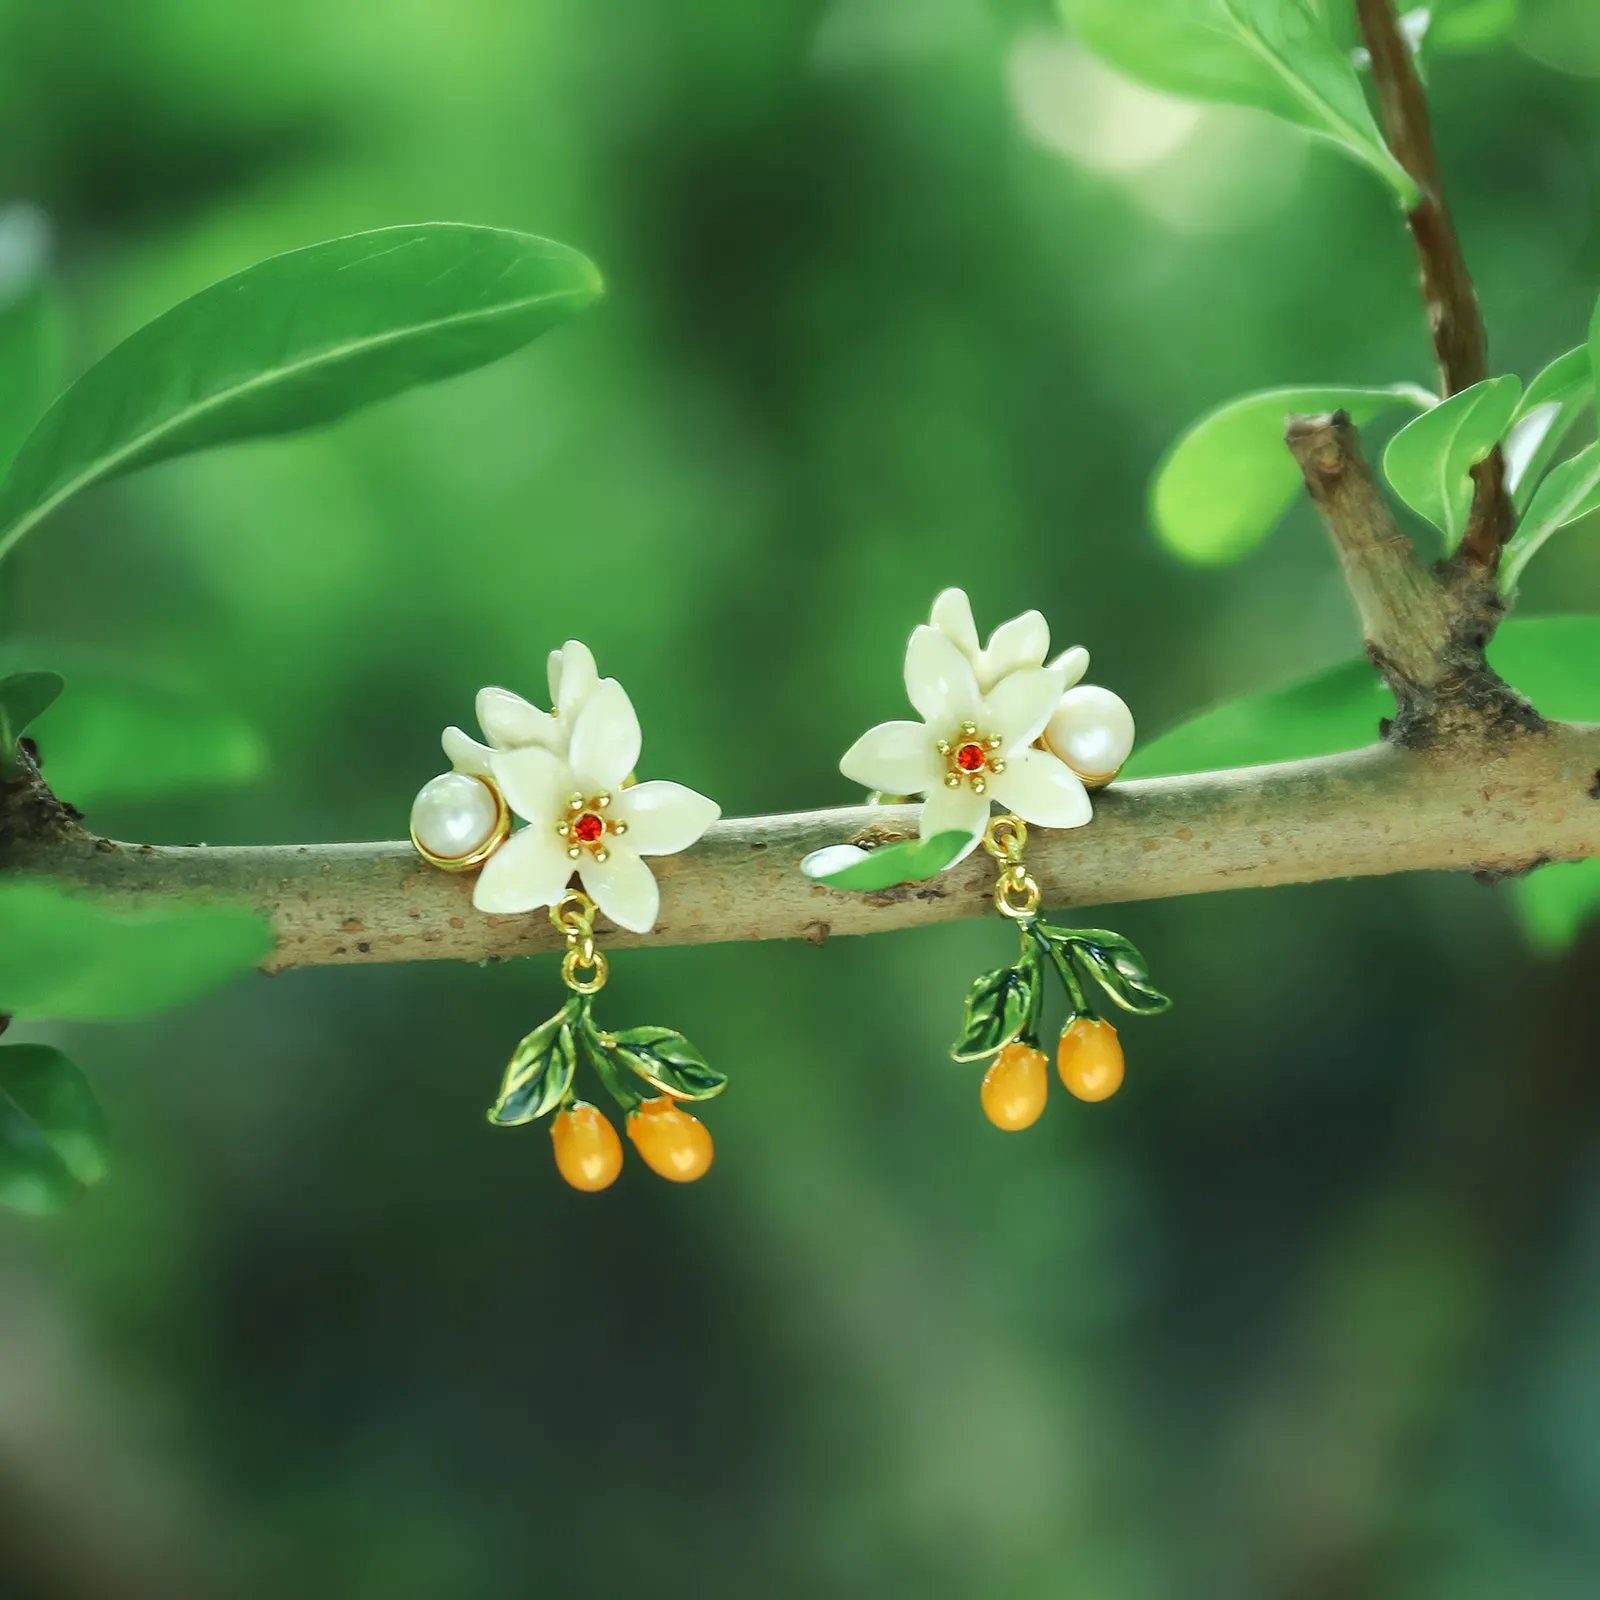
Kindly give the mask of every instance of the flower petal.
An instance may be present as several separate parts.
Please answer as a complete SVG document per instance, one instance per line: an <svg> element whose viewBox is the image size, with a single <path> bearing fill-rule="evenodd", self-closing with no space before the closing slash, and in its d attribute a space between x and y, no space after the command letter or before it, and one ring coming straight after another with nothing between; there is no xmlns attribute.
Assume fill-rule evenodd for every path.
<svg viewBox="0 0 1600 1600"><path fill-rule="evenodd" d="M494 752L491 761L493 775L512 810L526 821L540 826L553 825L564 813L570 796L580 786L566 763L553 753L537 745Z"/></svg>
<svg viewBox="0 0 1600 1600"><path fill-rule="evenodd" d="M659 909L659 890L651 870L626 843L608 844L606 859L602 863L586 853L578 868L583 885L601 912L620 927L639 933L648 932L654 925Z"/></svg>
<svg viewBox="0 0 1600 1600"><path fill-rule="evenodd" d="M979 663L980 688L986 693L1013 671L1041 666L1049 647L1049 627L1043 613L1031 610L1000 625L993 633Z"/></svg>
<svg viewBox="0 0 1600 1600"><path fill-rule="evenodd" d="M969 785L963 784L958 788L947 787L942 782L931 790L922 808L919 829L920 837L927 839L948 831L967 832L975 846L987 825L990 809L988 796L976 794ZM970 847L956 859L963 859L970 851Z"/></svg>
<svg viewBox="0 0 1600 1600"><path fill-rule="evenodd" d="M989 792L993 798L1031 825L1061 829L1080 827L1092 819L1092 805L1082 781L1051 753L1026 748L1007 758L1006 770L989 779Z"/></svg>
<svg viewBox="0 0 1600 1600"><path fill-rule="evenodd" d="M491 776L490 761L493 753L490 748L473 739L458 727L451 726L444 730L441 739L441 746L453 770L481 777Z"/></svg>
<svg viewBox="0 0 1600 1600"><path fill-rule="evenodd" d="M893 721L869 729L842 758L839 769L847 777L870 789L897 795L922 794L941 782L942 768L936 757L933 733L920 722Z"/></svg>
<svg viewBox="0 0 1600 1600"><path fill-rule="evenodd" d="M918 626L910 638L905 663L905 683L910 702L937 735L950 730L977 714L979 697L975 671L958 646L943 633L929 626Z"/></svg>
<svg viewBox="0 0 1600 1600"><path fill-rule="evenodd" d="M638 719L627 693L615 679L602 680L584 702L572 725L569 762L578 780L578 787L589 794L617 791L638 762L641 746L641 732ZM574 677L573 662L570 658L564 667L562 685L565 692Z"/></svg>
<svg viewBox="0 0 1600 1600"><path fill-rule="evenodd" d="M549 821L537 823L514 834L489 859L479 873L473 892L473 904L478 910L493 914L519 914L555 904L570 881L574 865Z"/></svg>
<svg viewBox="0 0 1600 1600"><path fill-rule="evenodd" d="M1043 730L1062 700L1064 679L1059 668L1035 667L1014 672L1004 679L985 697L979 720L981 728L1001 740L1000 754L1004 755L1029 745Z"/></svg>
<svg viewBox="0 0 1600 1600"><path fill-rule="evenodd" d="M533 745L559 750L562 745L561 733L554 718L514 693L503 688L490 686L480 690L476 700L477 719L490 745L502 749Z"/></svg>
<svg viewBox="0 0 1600 1600"><path fill-rule="evenodd" d="M1075 645L1057 657L1050 665L1065 672L1066 676L1066 687L1069 689L1080 681L1087 671L1090 663L1089 652L1083 647Z"/></svg>
<svg viewBox="0 0 1600 1600"><path fill-rule="evenodd" d="M976 663L980 655L980 643L969 599L963 589L952 587L945 590L935 599L930 616L930 626L947 636L971 662Z"/></svg>
<svg viewBox="0 0 1600 1600"><path fill-rule="evenodd" d="M717 803L681 784L653 779L618 792L611 807L612 817L627 824L626 846L638 855L665 855L678 853L696 842L721 814Z"/></svg>
<svg viewBox="0 0 1600 1600"><path fill-rule="evenodd" d="M567 721L569 728L600 682L593 652L580 641L568 640L560 653L559 666L553 652L550 667L550 682L553 708L559 716Z"/></svg>
<svg viewBox="0 0 1600 1600"><path fill-rule="evenodd" d="M858 846L847 844L839 844L822 848L805 855L800 864L800 869L804 875L813 878L824 878L869 859L869 852Z"/></svg>

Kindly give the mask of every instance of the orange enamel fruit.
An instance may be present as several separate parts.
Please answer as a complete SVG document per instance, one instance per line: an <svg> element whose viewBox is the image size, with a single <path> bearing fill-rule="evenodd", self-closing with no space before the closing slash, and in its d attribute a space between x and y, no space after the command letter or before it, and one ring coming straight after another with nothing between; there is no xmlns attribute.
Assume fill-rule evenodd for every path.
<svg viewBox="0 0 1600 1600"><path fill-rule="evenodd" d="M669 1098L664 1097L646 1101L627 1117L627 1131L640 1156L653 1171L669 1181L687 1183L701 1178L712 1164L714 1150L710 1132L699 1120L680 1108Z"/></svg>
<svg viewBox="0 0 1600 1600"><path fill-rule="evenodd" d="M1110 1023L1094 1018L1078 1017L1063 1031L1058 1052L1058 1069L1062 1082L1075 1097L1088 1102L1102 1101L1116 1093L1124 1078L1124 1057L1117 1031Z"/></svg>
<svg viewBox="0 0 1600 1600"><path fill-rule="evenodd" d="M1048 1092L1048 1062L1042 1051L1019 1041L1013 1041L1002 1049L985 1073L981 1088L981 1101L985 1114L996 1127L1006 1131L1018 1131L1032 1125L1044 1111Z"/></svg>
<svg viewBox="0 0 1600 1600"><path fill-rule="evenodd" d="M596 1192L611 1186L620 1173L623 1157L620 1140L613 1126L593 1105L579 1101L556 1115L550 1128L557 1168L564 1180L579 1191Z"/></svg>

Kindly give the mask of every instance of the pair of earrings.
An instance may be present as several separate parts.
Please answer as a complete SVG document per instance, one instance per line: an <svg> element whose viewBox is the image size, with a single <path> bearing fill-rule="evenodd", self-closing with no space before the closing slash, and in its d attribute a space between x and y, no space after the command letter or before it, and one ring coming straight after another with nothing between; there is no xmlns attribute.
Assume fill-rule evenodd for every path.
<svg viewBox="0 0 1600 1600"><path fill-rule="evenodd" d="M601 677L589 648L571 640L548 658L550 712L502 688L485 688L476 699L484 743L451 726L441 740L452 769L426 783L412 806L411 839L420 856L443 871L477 871L472 903L489 915L547 912L567 945L561 968L567 1002L517 1045L488 1119L517 1126L549 1115L556 1165L566 1182L587 1192L607 1188L622 1170L622 1144L611 1122L573 1092L580 1060L622 1110L629 1139L647 1166L669 1181L693 1182L711 1166L714 1145L704 1124L684 1108L721 1094L727 1081L680 1032L653 1025L612 1032L597 1025L592 1004L610 972L593 927L598 914L635 933L654 927L660 894L646 859L691 847L721 815L716 802L678 783L635 777L642 741L637 715L621 684ZM869 731L845 754L840 769L882 799L923 797L918 840L865 849L863 840L814 853L799 869L836 888L874 889L929 876L983 847L998 865L994 905L1021 930L1021 956L973 984L953 1054L960 1061L990 1060L979 1098L990 1120L1007 1131L1030 1126L1045 1109L1049 1073L1039 1034L1048 970L1060 977L1069 1010L1058 1048L1058 1071L1069 1090L1086 1101L1105 1099L1121 1085L1124 1061L1115 1029L1090 1008L1091 985L1127 1011L1149 1014L1166 1008L1133 945L1113 932L1059 928L1041 918L1042 891L1023 861L1030 827L1073 829L1092 820L1090 791L1111 782L1132 749L1135 725L1126 705L1110 691L1081 683L1088 652L1074 647L1048 664L1049 624L1034 610L1003 625L981 647L966 594L950 588L909 640L905 687L920 721L888 722Z"/></svg>

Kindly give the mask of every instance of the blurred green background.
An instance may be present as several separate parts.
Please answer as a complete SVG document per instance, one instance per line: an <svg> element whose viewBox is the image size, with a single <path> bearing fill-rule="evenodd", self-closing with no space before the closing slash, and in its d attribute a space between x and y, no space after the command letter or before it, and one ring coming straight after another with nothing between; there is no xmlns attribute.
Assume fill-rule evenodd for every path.
<svg viewBox="0 0 1600 1600"><path fill-rule="evenodd" d="M1128 1086L1104 1107L1056 1098L1030 1134L1000 1136L979 1115L976 1072L944 1056L967 982L1009 948L997 922L858 941L628 953L607 998L630 1018L679 1025L735 1078L708 1116L720 1154L708 1181L680 1191L629 1167L598 1201L558 1182L543 1130L493 1131L481 1119L509 1046L554 1004L555 965L334 969L252 980L156 1024L51 1030L97 1080L118 1134L113 1180L57 1223L0 1217L0 1593L8 1600L830 1595L940 1600L1592 1597L1600 1564L1600 1061L1593 932L1558 962L1526 953L1504 896L1466 880L1387 879L1109 909L1180 1006L1126 1030ZM1304 511L1242 567L1180 568L1146 531L1145 480L1167 442L1201 409L1251 386L1431 378L1409 247L1390 200L1365 172L1258 115L1156 101L1093 64L1034 0L231 0L0 0L0 199L36 202L56 223L75 371L155 312L261 256L357 229L444 217L530 230L577 245L606 271L609 299L516 357L316 435L188 459L87 497L33 537L8 567L0 619L24 637L122 654L231 702L261 731L265 770L233 790L91 809L91 826L128 839L252 842L392 837L482 682L541 694L545 650L575 634L631 689L646 728L645 768L714 793L730 815L849 801L836 758L867 724L900 714L903 639L944 584L968 587L984 627L1036 603L1154 732L1203 705L1349 657L1357 628L1324 538ZM1501 368L1528 373L1582 339L1600 276L1600 28L1589 0L1530 0L1514 46L1436 64L1439 141ZM1524 584L1524 610L1600 609L1600 542L1560 539Z"/></svg>

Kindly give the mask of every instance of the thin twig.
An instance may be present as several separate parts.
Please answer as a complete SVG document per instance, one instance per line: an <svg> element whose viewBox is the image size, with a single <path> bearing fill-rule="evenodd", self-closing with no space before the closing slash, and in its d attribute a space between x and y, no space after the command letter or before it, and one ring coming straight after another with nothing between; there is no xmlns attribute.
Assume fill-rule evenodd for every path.
<svg viewBox="0 0 1600 1600"><path fill-rule="evenodd" d="M1431 126L1426 93L1391 0L1356 0L1360 24L1371 62L1384 129L1391 151L1417 185L1420 198L1407 216L1420 266L1422 288L1444 394L1454 394L1489 376L1487 336L1480 307L1446 195ZM1458 554L1461 561L1491 573L1498 567L1500 549L1514 529L1514 517L1506 487L1503 455L1498 448L1472 472L1477 486L1472 514Z"/></svg>
<svg viewBox="0 0 1600 1600"><path fill-rule="evenodd" d="M1546 860L1600 856L1600 802L1588 794L1600 765L1600 728L1555 727L1538 738L1447 745L1422 754L1387 744L1337 757L1196 776L1120 783L1096 796L1096 820L1083 830L1033 833L1027 858L1052 907L1113 903L1212 891L1424 870L1514 874ZM125 907L233 900L258 907L273 920L279 942L268 969L320 964L438 959L483 960L550 951L559 943L546 915L488 917L471 907L471 878L433 870L402 843L223 848L123 845L85 835L14 851L6 868L106 894ZM980 854L929 882L866 895L829 890L802 877L798 862L809 850L855 837L901 837L916 826L910 807L859 808L724 821L690 852L652 861L662 888L661 916L651 935L606 934L608 945L675 945L876 933L992 913L993 864Z"/></svg>

